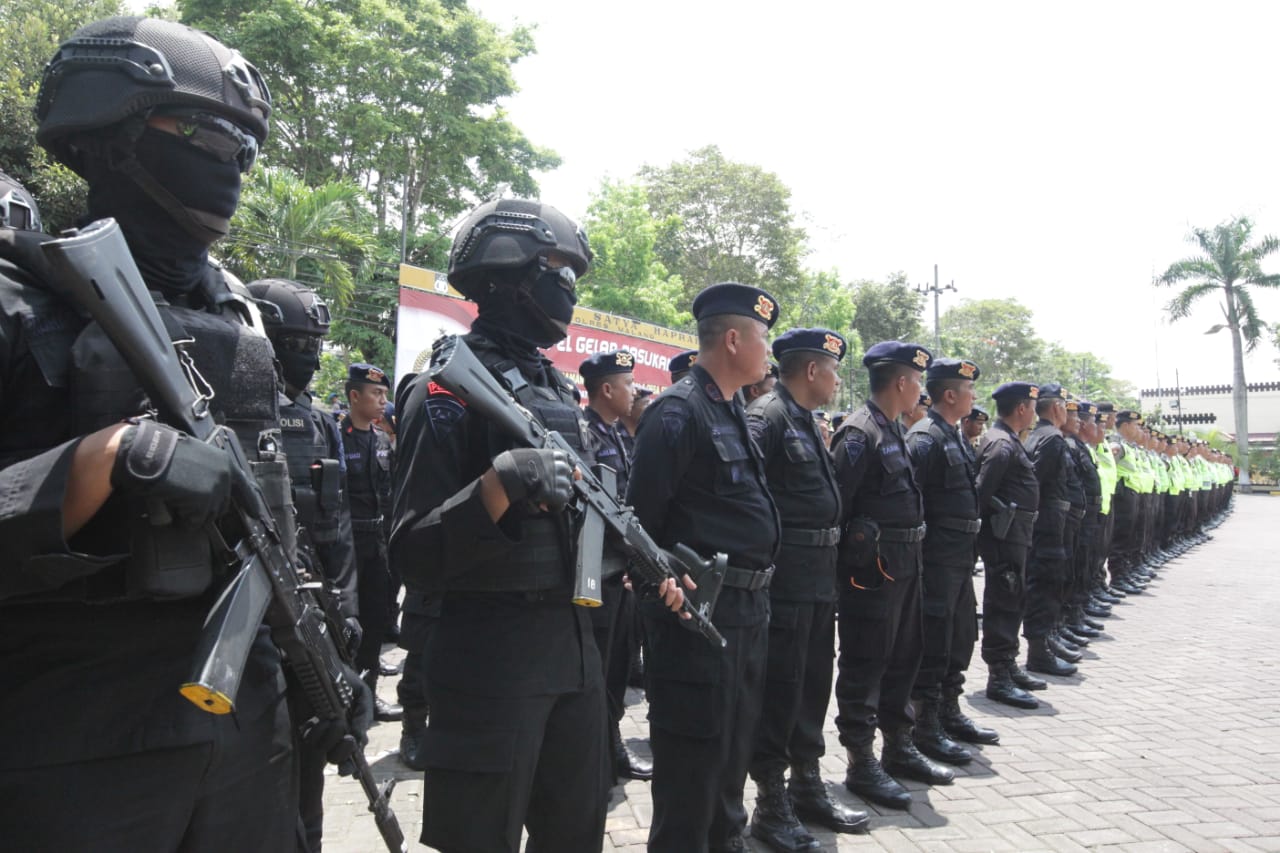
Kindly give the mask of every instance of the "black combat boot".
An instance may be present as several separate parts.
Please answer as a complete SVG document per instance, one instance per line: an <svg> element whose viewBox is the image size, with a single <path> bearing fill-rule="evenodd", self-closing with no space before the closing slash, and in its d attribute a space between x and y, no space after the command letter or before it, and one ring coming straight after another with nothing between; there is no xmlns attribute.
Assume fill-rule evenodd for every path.
<svg viewBox="0 0 1280 853"><path fill-rule="evenodd" d="M653 768L652 763L637 755L621 737L617 723L611 727L614 770L615 778L620 778L644 781L652 780Z"/></svg>
<svg viewBox="0 0 1280 853"><path fill-rule="evenodd" d="M830 794L820 772L818 760L814 759L792 765L788 791L797 818L805 822L821 826L839 833L850 833L867 831L869 823L868 813L847 807Z"/></svg>
<svg viewBox="0 0 1280 853"><path fill-rule="evenodd" d="M425 758L421 754L421 748L426 730L426 720L415 719L410 715L405 715L403 722L402 733L399 749L400 760L406 766L413 770L424 771L426 767Z"/></svg>
<svg viewBox="0 0 1280 853"><path fill-rule="evenodd" d="M1046 638L1048 649L1054 653L1057 657L1070 664L1075 664L1082 660L1083 656L1078 649L1072 644L1063 641L1060 635L1051 632Z"/></svg>
<svg viewBox="0 0 1280 853"><path fill-rule="evenodd" d="M1088 646L1090 641L1088 637L1077 632L1073 624L1068 623L1059 627L1057 635L1060 639L1065 641L1080 650Z"/></svg>
<svg viewBox="0 0 1280 853"><path fill-rule="evenodd" d="M1073 664L1061 659L1052 648L1046 635L1035 638L1028 638L1028 653L1026 669L1034 672L1063 677L1072 675L1077 672L1077 667Z"/></svg>
<svg viewBox="0 0 1280 853"><path fill-rule="evenodd" d="M848 758L849 764L845 781L845 788L866 800L890 808L905 810L910 808L912 800L910 793L899 783L888 774L874 754L873 744L869 743L848 749Z"/></svg>
<svg viewBox="0 0 1280 853"><path fill-rule="evenodd" d="M959 695L958 691L946 690L939 708L939 719L943 728L951 737L970 743L992 745L999 744L999 734L993 729L980 726L964 714L959 705Z"/></svg>
<svg viewBox="0 0 1280 853"><path fill-rule="evenodd" d="M754 777L757 785L756 806L751 818L750 831L752 837L768 844L772 849L786 853L818 849L820 844L799 821L792 808L791 801L786 791L782 767L771 767Z"/></svg>
<svg viewBox="0 0 1280 853"><path fill-rule="evenodd" d="M378 674L369 671L364 677L364 681L369 688L374 698L374 719L381 722L396 722L403 719L403 708L399 704L387 702L377 695L377 686Z"/></svg>
<svg viewBox="0 0 1280 853"><path fill-rule="evenodd" d="M1011 663L1006 661L988 663L989 677L985 695L991 700L1022 709L1035 709L1039 707L1039 701L1015 683L1011 674Z"/></svg>
<svg viewBox="0 0 1280 853"><path fill-rule="evenodd" d="M1048 682L1029 674L1016 660L1009 662L1009 674L1013 683L1024 690L1031 691L1045 690L1048 686Z"/></svg>
<svg viewBox="0 0 1280 853"><path fill-rule="evenodd" d="M912 726L890 732L884 732L884 744L880 763L889 774L922 782L929 785L950 785L955 779L954 771L933 762L920 752L913 741Z"/></svg>
<svg viewBox="0 0 1280 853"><path fill-rule="evenodd" d="M926 697L921 700L913 735L914 744L923 754L937 761L955 765L964 765L972 762L972 754L962 746L949 738L942 725L939 714L940 699L933 697Z"/></svg>

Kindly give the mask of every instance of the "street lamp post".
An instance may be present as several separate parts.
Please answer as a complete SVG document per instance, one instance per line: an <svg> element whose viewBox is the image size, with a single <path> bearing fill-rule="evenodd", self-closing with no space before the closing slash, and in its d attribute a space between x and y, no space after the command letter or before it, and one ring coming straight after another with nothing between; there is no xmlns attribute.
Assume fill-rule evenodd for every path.
<svg viewBox="0 0 1280 853"><path fill-rule="evenodd" d="M932 286L926 285L919 285L915 287L916 292L923 294L933 293L934 299L935 333L935 341L936 355L941 355L940 320L939 302L941 293L945 291L958 291L952 280L948 285L940 287L938 279L938 265L934 264L934 281Z"/></svg>

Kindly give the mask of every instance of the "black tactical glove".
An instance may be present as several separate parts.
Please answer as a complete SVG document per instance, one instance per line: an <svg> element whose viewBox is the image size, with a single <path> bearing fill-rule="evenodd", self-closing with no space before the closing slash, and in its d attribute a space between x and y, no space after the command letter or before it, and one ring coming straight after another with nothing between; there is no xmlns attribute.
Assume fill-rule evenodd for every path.
<svg viewBox="0 0 1280 853"><path fill-rule="evenodd" d="M502 452L493 460L493 467L510 501L516 503L526 499L534 504L544 504L552 510L559 510L568 504L573 495L573 468L566 453L553 449L518 448Z"/></svg>
<svg viewBox="0 0 1280 853"><path fill-rule="evenodd" d="M342 669L342 678L353 690L353 700L346 720L333 720L321 721L313 718L302 726L302 740L308 746L324 753L328 762L338 764L341 775L349 775L351 768L342 766L354 752L364 747L368 741L367 732L374 720L374 704L372 692L355 671L344 665Z"/></svg>
<svg viewBox="0 0 1280 853"><path fill-rule="evenodd" d="M205 444L170 427L150 420L141 420L123 432L111 475L111 484L115 489L163 504L176 522L194 529L202 527L222 514L228 506L232 481L230 457L221 449Z"/></svg>
<svg viewBox="0 0 1280 853"><path fill-rule="evenodd" d="M354 656L360 645L363 635L363 628L358 618L354 616L349 616L344 619L344 636L349 653Z"/></svg>

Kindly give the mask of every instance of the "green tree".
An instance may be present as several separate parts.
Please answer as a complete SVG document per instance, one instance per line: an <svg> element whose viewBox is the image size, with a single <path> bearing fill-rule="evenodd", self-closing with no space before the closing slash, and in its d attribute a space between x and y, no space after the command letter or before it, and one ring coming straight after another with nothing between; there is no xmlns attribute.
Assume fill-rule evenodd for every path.
<svg viewBox="0 0 1280 853"><path fill-rule="evenodd" d="M1245 491L1249 489L1247 388L1244 371L1244 352L1254 350L1265 327L1256 310L1250 288L1280 288L1280 275L1263 273L1262 262L1280 248L1280 239L1268 235L1252 243L1253 224L1247 217L1236 217L1211 229L1195 228L1187 239L1199 248L1201 253L1175 262L1153 282L1158 286L1187 285L1165 306L1172 321L1189 317L1194 305L1204 297L1217 295L1224 322L1210 327L1208 334L1229 330L1233 360L1233 405L1241 489Z"/></svg>
<svg viewBox="0 0 1280 853"><path fill-rule="evenodd" d="M647 190L650 210L663 225L656 247L659 260L683 280L686 303L707 285L728 280L766 288L780 300L784 313L800 291L800 261L804 253L805 231L795 226L790 206L790 191L776 175L757 166L728 161L715 145L692 152L688 158L660 168L648 166L641 169L638 177Z"/></svg>
<svg viewBox="0 0 1280 853"><path fill-rule="evenodd" d="M7 70L0 78L0 167L27 187L39 203L47 232L55 233L74 224L74 220L84 212L86 185L74 173L53 161L35 141L36 121L33 111L44 67L59 45L81 25L122 12L120 0L31 0L27 2L0 0L0 66Z"/></svg>
<svg viewBox="0 0 1280 853"><path fill-rule="evenodd" d="M589 273L580 281L578 288L579 303L594 309L623 315L673 328L690 328L692 317L683 296L680 276L672 276L658 258L655 249L658 234L671 224L654 219L648 208L646 191L639 185L605 181L594 196L583 221L595 256Z"/></svg>
<svg viewBox="0 0 1280 853"><path fill-rule="evenodd" d="M1131 383L1113 378L1109 364L1091 353L1070 351L1056 343L1046 344L1043 364L1037 374L1042 381L1059 381L1068 390L1079 398L1094 401L1110 401L1121 407L1138 407L1137 396Z"/></svg>
<svg viewBox="0 0 1280 853"><path fill-rule="evenodd" d="M855 314L852 323L866 347L887 340L918 341L924 337L921 315L924 304L923 296L907 286L905 275L895 272L886 283L864 280L852 284L852 297Z"/></svg>
<svg viewBox="0 0 1280 853"><path fill-rule="evenodd" d="M1035 333L1032 311L1014 299L963 299L959 304L951 307L942 316L942 355L973 360L980 367L982 386L993 388L1007 381L1050 381L1042 372L1044 366L1045 344Z"/></svg>

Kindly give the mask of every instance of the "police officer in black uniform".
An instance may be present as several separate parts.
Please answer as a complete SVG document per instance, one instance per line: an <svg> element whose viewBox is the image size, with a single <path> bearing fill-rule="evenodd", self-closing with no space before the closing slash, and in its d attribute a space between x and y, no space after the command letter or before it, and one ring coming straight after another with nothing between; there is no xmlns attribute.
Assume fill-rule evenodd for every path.
<svg viewBox="0 0 1280 853"><path fill-rule="evenodd" d="M1018 381L1001 384L992 395L997 407L997 420L984 436L977 455L978 468L976 485L982 522L977 544L985 567L982 654L988 668L987 698L1025 710L1039 707L1039 701L1027 691L1045 689L1046 683L1024 672L1018 664L1019 628L1023 619L1026 597L1026 568L1039 498L1039 485L1033 464L1018 435L1035 422L1039 387L1031 383ZM947 727L954 736L962 736L955 727Z"/></svg>
<svg viewBox="0 0 1280 853"><path fill-rule="evenodd" d="M839 532L840 500L832 464L813 412L832 401L840 385L838 365L846 352L846 340L833 330L796 328L779 337L771 347L781 370L776 388L748 405L748 424L765 460L767 479L782 521L782 544L770 590L769 650L763 712L750 771L759 791L751 825L752 836L781 851L817 849L818 843L800 822L800 818L845 833L866 828L869 816L838 803L828 794L818 763L825 750L823 728L832 687L836 597L836 557ZM783 780L788 766L792 767L789 785Z"/></svg>
<svg viewBox="0 0 1280 853"><path fill-rule="evenodd" d="M974 383L981 371L973 361L943 357L932 362L927 373L927 389L932 408L906 434L923 497L927 529L923 544L923 622L924 652L912 696L917 704L916 744L926 756L959 766L971 762L971 753L950 738L948 729L961 729L962 740L987 744L998 743L998 732L977 725L959 712L958 702L977 637L976 599L972 580L976 554L976 538L981 525L976 488L977 463L972 449L956 427L957 422L973 409ZM951 726L944 728L944 715Z"/></svg>
<svg viewBox="0 0 1280 853"><path fill-rule="evenodd" d="M1075 472L1080 483L1083 502L1080 523L1072 554L1068 585L1064 591L1062 614L1059 626L1059 634L1062 640L1077 647L1087 645L1090 639L1100 636L1100 631L1084 623L1084 605L1088 598L1092 557L1098 533L1101 504L1101 480L1086 440L1091 434L1091 420L1096 410L1092 402L1081 400L1069 400L1067 404L1069 416L1074 410L1074 419L1069 417L1064 431L1072 456Z"/></svg>
<svg viewBox="0 0 1280 853"><path fill-rule="evenodd" d="M563 452L517 447L497 428L423 374L407 384L400 396L400 455L395 475L392 551L410 588L440 596L440 609L426 649L427 693L432 711L419 753L426 767L422 843L445 850L517 851L524 827L537 851L600 850L610 785L602 669L587 610L572 603L577 534L574 518L563 510L572 498L572 466ZM550 205L514 198L481 204L461 224L450 255L449 283L478 304L479 314L465 342L496 379L547 427L559 431L589 463L588 433L572 384L538 351L564 339L573 316L576 277L586 272L591 255L584 232ZM670 583L662 590L677 608L683 595Z"/></svg>
<svg viewBox="0 0 1280 853"><path fill-rule="evenodd" d="M189 677L202 624L226 579L203 529L224 514L232 482L227 454L140 416L148 409L136 381L101 329L55 295L37 233L1 229L0 239L0 397L5 400L0 439L0 670L5 675L0 714L12 734L0 758L0 838L13 850L289 850L296 841L295 761L279 657L263 628L250 652L233 715L206 714L177 692ZM285 475L283 462L259 456L273 450L277 396L269 342L250 326L251 310L207 258L208 247L227 232L245 172L266 137L269 95L253 65L211 36L168 21L122 16L88 24L64 43L47 66L36 110L40 143L89 182L88 219L115 217L170 329L195 340L182 346L215 392L211 409L236 429L248 457Z"/></svg>
<svg viewBox="0 0 1280 853"><path fill-rule="evenodd" d="M698 324L699 350L688 375L655 398L641 422L627 497L639 520L659 545L669 548L681 542L705 557L727 553L729 566L712 620L728 643L721 649L684 627L656 601L644 601L650 733L654 763L652 790L654 812L649 838L649 850L691 853L745 849L743 790L762 704L769 609L768 587L779 542L778 514L768 488L763 461L750 435L742 405L735 394L742 385L758 381L766 374L766 337L780 310L772 296L758 288L724 282L702 290L691 307Z"/></svg>
<svg viewBox="0 0 1280 853"><path fill-rule="evenodd" d="M383 416L390 381L384 372L372 364L356 363L349 366L345 390L350 412L341 427L347 474L349 502L354 540L358 586L359 619L364 632L354 660L375 698L375 718L381 721L399 721L403 715L403 707L377 697L377 681L381 670L380 653L390 620L388 604L392 580L388 563L387 536L390 525L393 454L390 438L373 423Z"/></svg>
<svg viewBox="0 0 1280 853"><path fill-rule="evenodd" d="M1070 452L1060 428L1066 421L1066 393L1058 382L1040 385L1036 405L1037 422L1025 442L1027 453L1033 463L1039 487L1038 516L1034 525L1032 547L1027 566L1027 588L1024 634L1028 642L1027 670L1058 676L1067 676L1076 672L1075 666L1059 657L1051 638L1060 616L1062 590L1069 560L1068 545L1071 485L1074 481L1078 487ZM1083 505L1083 492L1079 501Z"/></svg>
<svg viewBox="0 0 1280 853"><path fill-rule="evenodd" d="M614 773L615 777L643 780L652 779L652 764L638 755L622 740L619 725L625 710L625 694L631 660L635 614L632 592L623 585L627 559L620 550L607 544L602 563L601 607L592 609L591 614L596 641L605 669L605 682ZM599 353L584 361L578 369L589 396L585 412L597 464L611 471L616 484L615 497L625 497L631 462L622 440L620 417L630 412L634 396L634 355L625 349L607 353Z"/></svg>
<svg viewBox="0 0 1280 853"><path fill-rule="evenodd" d="M839 605L840 650L835 694L838 706L837 727L850 759L845 786L866 799L891 808L909 809L912 796L890 773L932 784L951 784L954 772L927 759L913 743L914 717L910 697L922 656L921 589L921 543L925 533L922 497L898 418L918 405L922 376L933 358L927 349L916 344L887 341L870 346L862 361L870 374L870 400L847 417L832 440L835 467L843 504L842 532L839 559L841 594ZM885 733L882 759L876 759L872 745L877 727Z"/></svg>
<svg viewBox="0 0 1280 853"><path fill-rule="evenodd" d="M687 350L678 354L670 359L668 367L673 385L688 374L693 364L697 361L698 354L698 350Z"/></svg>
<svg viewBox="0 0 1280 853"><path fill-rule="evenodd" d="M318 366L321 346L329 327L329 312L323 300L314 291L297 282L281 279L264 279L250 283L247 290L258 302L264 327L274 349L286 392L280 403L279 427L288 465L298 529L298 557L311 575L322 579L336 599L348 630L347 641L354 652L360 643L355 562L350 516L344 497L345 458L338 426L329 415L313 408L313 398L307 389ZM300 752L300 806L308 853L320 853L323 828L324 753L304 747Z"/></svg>
<svg viewBox="0 0 1280 853"><path fill-rule="evenodd" d="M981 407L975 405L967 416L962 420L961 431L964 438L971 446L976 453L982 436L986 429L990 419L989 413Z"/></svg>

